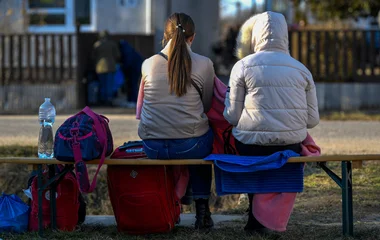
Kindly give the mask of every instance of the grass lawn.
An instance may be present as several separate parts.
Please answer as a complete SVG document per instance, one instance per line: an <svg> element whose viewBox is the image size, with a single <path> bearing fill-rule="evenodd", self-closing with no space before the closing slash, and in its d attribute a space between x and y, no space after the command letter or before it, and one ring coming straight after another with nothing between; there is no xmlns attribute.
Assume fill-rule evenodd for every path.
<svg viewBox="0 0 380 240"><path fill-rule="evenodd" d="M341 121L357 120L358 121L380 121L380 114L377 110L372 112L326 112L320 113L320 116L321 120Z"/></svg>
<svg viewBox="0 0 380 240"><path fill-rule="evenodd" d="M92 239L97 240L120 239L136 240L145 239L164 239L187 240L195 239L204 240L212 239L223 240L255 240L271 240L278 239L288 240L292 239L296 240L303 239L324 239L328 240L345 239L352 239L354 238L342 238L340 234L340 226L324 227L318 227L314 226L306 227L303 225L291 224L287 232L280 234L274 234L260 235L256 234L251 236L247 235L241 230L244 224L240 222L229 222L231 223L226 223L208 233L193 230L189 228L177 227L172 233L143 236L131 236L124 234L118 233L114 227L88 226L82 226L80 230L68 233L62 232L54 233L50 231L45 234L46 239ZM354 239L379 239L380 230L363 227L358 227L360 233L357 234L362 237ZM35 233L27 233L29 234L19 235L1 236L4 240L13 239L38 239L38 235Z"/></svg>

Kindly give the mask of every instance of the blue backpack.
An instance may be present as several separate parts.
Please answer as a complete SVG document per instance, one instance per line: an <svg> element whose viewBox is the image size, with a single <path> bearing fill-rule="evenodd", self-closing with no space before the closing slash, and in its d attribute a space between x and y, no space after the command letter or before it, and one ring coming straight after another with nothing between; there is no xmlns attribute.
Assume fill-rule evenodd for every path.
<svg viewBox="0 0 380 240"><path fill-rule="evenodd" d="M75 170L79 188L83 192L88 193L93 191L96 185L96 179L99 171L105 159L105 157L111 154L113 150L113 141L111 132L108 125L109 120L104 116L95 114L88 106L81 111L73 116L69 117L57 130L55 137L54 148L54 154L56 159L62 161L75 162ZM92 182L90 185L85 161L93 160L98 158L100 161Z"/></svg>

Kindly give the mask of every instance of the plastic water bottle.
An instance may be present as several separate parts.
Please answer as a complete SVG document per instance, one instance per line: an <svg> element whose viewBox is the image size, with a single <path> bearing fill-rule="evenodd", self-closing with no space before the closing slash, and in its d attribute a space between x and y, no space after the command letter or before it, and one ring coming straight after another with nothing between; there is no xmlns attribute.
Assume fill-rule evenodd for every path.
<svg viewBox="0 0 380 240"><path fill-rule="evenodd" d="M54 154L53 149L54 149L53 142L53 130L52 128L55 121L56 113L55 107L53 105L50 101L50 98L45 98L45 102L40 106L39 111L39 116L40 128L38 144L38 157L41 158L53 158Z"/></svg>

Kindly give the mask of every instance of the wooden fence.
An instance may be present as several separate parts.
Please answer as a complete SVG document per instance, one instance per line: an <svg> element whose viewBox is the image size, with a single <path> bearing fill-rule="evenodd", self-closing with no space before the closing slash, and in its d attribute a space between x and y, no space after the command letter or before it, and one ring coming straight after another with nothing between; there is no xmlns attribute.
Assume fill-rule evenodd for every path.
<svg viewBox="0 0 380 240"><path fill-rule="evenodd" d="M0 86L15 84L33 84L56 83L81 80L90 64L90 58L93 45L97 39L97 33L78 33L76 34L24 34L0 35ZM152 35L121 35L112 35L111 38L116 41L125 40L143 56L148 57L154 54L154 44Z"/></svg>
<svg viewBox="0 0 380 240"><path fill-rule="evenodd" d="M336 30L320 31L313 30L311 31L293 31L289 32L289 42L291 55L306 65L313 75L316 82L380 82L380 30L370 30L366 31L358 30Z"/></svg>
<svg viewBox="0 0 380 240"><path fill-rule="evenodd" d="M0 86L12 84L31 83L57 83L77 80L83 76L85 69L89 67L92 47L96 39L96 33L79 33L75 34L26 34L0 35ZM312 73L316 82L375 82L380 81L380 31L338 30L321 31L317 30L306 31L289 31L289 42L291 55L305 64ZM145 57L151 56L154 52L153 36L129 35L111 35L112 39L118 41L123 39L127 41L139 52Z"/></svg>
<svg viewBox="0 0 380 240"><path fill-rule="evenodd" d="M97 38L97 33L80 33L78 29L75 34L24 34L0 35L0 87L15 85L19 86L70 83L76 83L77 91L77 107L85 104L86 93L85 76L92 65L90 57L93 45ZM309 30L301 31L291 30L289 34L289 43L291 55L305 64L312 73L316 82L359 82L363 83L374 82L380 82L380 30L374 30L365 31L359 30ZM116 41L125 40L144 57L148 57L154 54L154 35L110 35ZM0 98L0 105L13 100L5 100L6 96L2 102Z"/></svg>
<svg viewBox="0 0 380 240"><path fill-rule="evenodd" d="M86 77L88 72L93 66L91 59L93 45L97 39L97 33L80 33L78 28L76 34L24 34L0 35L0 112L18 111L17 109L34 107L27 104L30 100L31 96L47 95L46 91L53 95L51 88L49 91L46 87L55 87L65 84L65 87L71 90L61 90L60 99L64 98L62 91L70 91L74 93L67 94L69 103L76 102L75 106L79 108L86 105L86 97L87 93L86 82ZM125 40L138 52L145 58L154 54L154 35L119 35L110 35L110 38L116 41ZM25 92L29 97L21 97ZM74 85L77 92L71 91ZM14 92L8 92L10 88Z"/></svg>
<svg viewBox="0 0 380 240"><path fill-rule="evenodd" d="M0 35L0 86L12 84L35 83L59 83L66 80L75 78L75 68L76 64L75 59L76 51L75 47L76 36L73 34L25 34L19 35Z"/></svg>

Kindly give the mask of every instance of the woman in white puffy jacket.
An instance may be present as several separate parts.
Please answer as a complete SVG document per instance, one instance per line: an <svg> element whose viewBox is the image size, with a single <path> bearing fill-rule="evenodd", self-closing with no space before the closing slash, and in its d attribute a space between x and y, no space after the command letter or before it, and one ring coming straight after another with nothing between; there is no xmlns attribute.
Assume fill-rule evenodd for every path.
<svg viewBox="0 0 380 240"><path fill-rule="evenodd" d="M301 142L307 137L307 129L315 127L319 122L319 116L315 85L311 73L303 64L291 57L289 53L287 24L283 15L275 12L265 12L249 18L241 28L237 41L236 55L240 59L234 66L230 75L229 86L225 101L224 118L233 125L232 133L235 139L236 147L240 155L253 156L263 156L272 154L278 151L291 150L301 153ZM248 231L264 228L252 215L252 207L250 202L250 211L248 223L244 229ZM250 200L254 195L249 194Z"/></svg>

